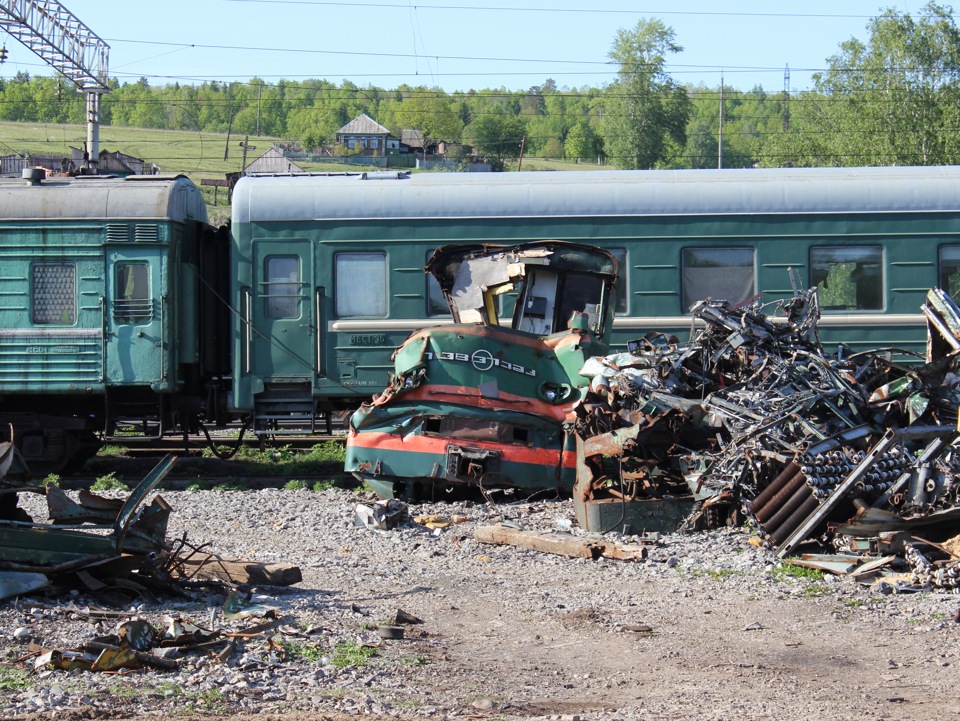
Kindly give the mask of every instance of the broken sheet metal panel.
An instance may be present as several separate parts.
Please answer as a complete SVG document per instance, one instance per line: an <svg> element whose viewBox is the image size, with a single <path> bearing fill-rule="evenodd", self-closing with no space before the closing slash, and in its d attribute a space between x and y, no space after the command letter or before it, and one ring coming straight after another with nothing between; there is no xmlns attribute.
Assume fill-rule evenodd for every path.
<svg viewBox="0 0 960 721"><path fill-rule="evenodd" d="M145 504L146 497L167 474L175 462L175 457L167 455L131 493L124 503L85 492L79 502L72 501L56 486L47 486L48 507L51 523L16 521L0 521L0 569L52 574L76 570L127 553L159 553L163 546L170 507L161 497L155 496L150 504Z"/></svg>
<svg viewBox="0 0 960 721"><path fill-rule="evenodd" d="M927 320L928 336L926 361L929 363L938 358L960 350L960 309L947 292L939 288L935 288L928 291L925 304L920 308Z"/></svg>
<svg viewBox="0 0 960 721"><path fill-rule="evenodd" d="M49 585L49 579L44 574L38 573L7 571L0 571L0 600L26 594L43 588Z"/></svg>

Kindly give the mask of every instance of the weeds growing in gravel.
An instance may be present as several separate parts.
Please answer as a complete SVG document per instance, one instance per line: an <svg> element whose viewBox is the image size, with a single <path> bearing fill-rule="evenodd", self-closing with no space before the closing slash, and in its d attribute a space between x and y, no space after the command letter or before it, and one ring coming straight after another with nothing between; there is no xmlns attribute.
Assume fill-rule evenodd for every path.
<svg viewBox="0 0 960 721"><path fill-rule="evenodd" d="M428 663L427 657L420 655L410 658L402 658L401 663L408 665L424 665Z"/></svg>
<svg viewBox="0 0 960 721"><path fill-rule="evenodd" d="M107 686L106 690L111 696L125 698L133 698L140 695L141 691L129 685L120 683L115 683Z"/></svg>
<svg viewBox="0 0 960 721"><path fill-rule="evenodd" d="M225 694L219 689L209 689L196 694L194 698L194 702L190 704L191 710L208 712L214 714L224 714L227 710L227 702Z"/></svg>
<svg viewBox="0 0 960 721"><path fill-rule="evenodd" d="M782 563L772 571L772 576L775 581L779 581L785 578L791 578L804 579L814 581L822 581L826 573L818 569L810 568L787 562Z"/></svg>
<svg viewBox="0 0 960 721"><path fill-rule="evenodd" d="M165 681L158 684L155 688L155 692L160 695L166 697L177 697L183 695L183 687L179 684Z"/></svg>
<svg viewBox="0 0 960 721"><path fill-rule="evenodd" d="M220 491L224 492L229 491L241 491L248 490L246 485L241 481L235 478L229 478L211 488L214 491Z"/></svg>
<svg viewBox="0 0 960 721"><path fill-rule="evenodd" d="M829 594L829 589L823 585L815 583L803 589L801 596L804 598L818 598Z"/></svg>
<svg viewBox="0 0 960 721"><path fill-rule="evenodd" d="M61 478L58 474L50 473L41 481L41 485L45 487L48 486L59 486Z"/></svg>
<svg viewBox="0 0 960 721"><path fill-rule="evenodd" d="M320 662L324 657L324 651L316 645L298 642L273 639L273 644L278 648L283 662L289 663L301 660L313 662Z"/></svg>
<svg viewBox="0 0 960 721"><path fill-rule="evenodd" d="M31 686L31 681L27 672L22 669L16 668L0 667L0 690L15 691L23 690Z"/></svg>
<svg viewBox="0 0 960 721"><path fill-rule="evenodd" d="M110 472L97 478L90 486L90 490L95 491L129 491L130 489L123 481L117 478L115 472Z"/></svg>
<svg viewBox="0 0 960 721"><path fill-rule="evenodd" d="M345 668L351 666L356 666L361 667L366 665L368 659L376 655L376 649L369 647L360 645L352 641L346 641L334 648L331 658L331 662L338 668Z"/></svg>

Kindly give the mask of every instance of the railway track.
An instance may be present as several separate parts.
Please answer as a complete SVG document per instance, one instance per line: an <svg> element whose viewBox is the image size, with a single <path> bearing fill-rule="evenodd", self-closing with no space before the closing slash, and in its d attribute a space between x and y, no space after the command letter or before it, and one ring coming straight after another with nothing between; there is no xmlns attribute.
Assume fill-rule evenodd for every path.
<svg viewBox="0 0 960 721"><path fill-rule="evenodd" d="M285 486L292 480L299 481L311 488L318 483L328 483L335 480L338 486L343 487L351 482L343 477L334 478L331 474L315 474L307 475L299 474L294 478L278 475L220 475L214 472L208 473L199 471L192 475L169 475L158 485L160 489L183 491L195 488L206 490L256 490L268 488L280 488ZM74 490L89 489L97 481L97 477L86 475L62 477L57 485L66 490ZM121 479L123 483L132 488L141 479L137 476L117 473L117 477Z"/></svg>
<svg viewBox="0 0 960 721"><path fill-rule="evenodd" d="M210 447L210 442L202 435L191 435L184 437L166 436L159 438L148 438L140 436L114 436L104 440L104 446L119 447L128 455L135 456L161 455L168 453L176 455L197 455ZM272 449L284 449L307 450L316 445L331 441L341 443L345 442L345 434L329 434L289 435L246 435L241 439L229 436L213 436L212 440L220 448L233 448L239 444L246 448L253 448L265 451Z"/></svg>

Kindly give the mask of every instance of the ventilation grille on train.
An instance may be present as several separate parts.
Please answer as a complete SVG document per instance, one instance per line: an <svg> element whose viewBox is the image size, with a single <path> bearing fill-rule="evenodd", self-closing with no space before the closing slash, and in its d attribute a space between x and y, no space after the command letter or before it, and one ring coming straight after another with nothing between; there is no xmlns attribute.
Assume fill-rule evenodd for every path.
<svg viewBox="0 0 960 721"><path fill-rule="evenodd" d="M135 241L155 241L159 240L159 228L154 224L149 225L137 225L135 228Z"/></svg>
<svg viewBox="0 0 960 721"><path fill-rule="evenodd" d="M138 224L132 228L133 232L133 240L143 242L151 242L160 240L160 232L157 224ZM130 240L131 227L126 224L107 224L105 229L107 241L125 242Z"/></svg>

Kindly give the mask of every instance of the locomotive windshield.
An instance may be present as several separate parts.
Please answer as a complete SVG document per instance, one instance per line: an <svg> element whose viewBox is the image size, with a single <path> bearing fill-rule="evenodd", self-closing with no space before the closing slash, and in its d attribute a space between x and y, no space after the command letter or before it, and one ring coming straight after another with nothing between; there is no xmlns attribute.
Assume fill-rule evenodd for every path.
<svg viewBox="0 0 960 721"><path fill-rule="evenodd" d="M438 249L428 262L426 270L435 277L450 307L455 322L497 325L496 296L517 292L518 298L514 313L513 328L542 337L574 327L602 335L606 329L609 304L616 278L616 262L610 253L602 249L556 241L543 241L514 247L492 246L448 246Z"/></svg>

